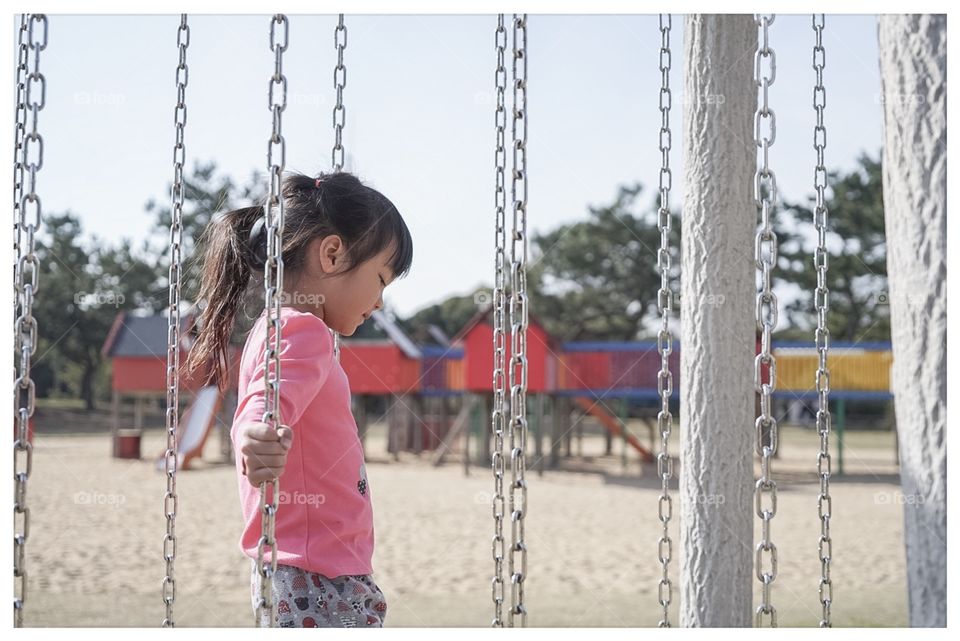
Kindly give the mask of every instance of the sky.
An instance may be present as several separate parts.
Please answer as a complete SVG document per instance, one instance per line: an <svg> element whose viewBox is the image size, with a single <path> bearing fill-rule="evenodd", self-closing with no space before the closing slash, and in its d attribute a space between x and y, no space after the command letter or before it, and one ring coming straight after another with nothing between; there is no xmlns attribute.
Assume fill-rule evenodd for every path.
<svg viewBox="0 0 960 641"><path fill-rule="evenodd" d="M402 316L493 282L495 15L347 15L345 144L351 169L397 204L414 237L415 256L411 273L386 289L384 302ZM110 242L147 237L155 218L143 208L149 199L168 200L173 157L177 15L51 15L49 43L41 58L48 96L39 121L44 140L44 164L38 179L44 212L77 214L86 232ZM619 186L639 181L647 187L640 201L647 210L659 172L659 28L657 15L530 15L528 19L528 104L529 230L540 233L588 217L588 207L612 203ZM195 162L216 161L220 171L243 185L255 169L264 170L271 123L266 94L273 61L268 43L269 17L265 15L190 15L186 144L189 176ZM875 16L827 14L824 34L828 170L851 170L862 152L877 156L883 139ZM289 47L283 57L289 92L283 127L287 143L286 168L312 175L331 168L335 15L290 15ZM770 156L782 199L797 201L813 193L813 32L809 15L779 15L769 33L777 58L777 76L769 95L777 120L777 137ZM675 15L672 32L673 208L682 204L683 18Z"/></svg>

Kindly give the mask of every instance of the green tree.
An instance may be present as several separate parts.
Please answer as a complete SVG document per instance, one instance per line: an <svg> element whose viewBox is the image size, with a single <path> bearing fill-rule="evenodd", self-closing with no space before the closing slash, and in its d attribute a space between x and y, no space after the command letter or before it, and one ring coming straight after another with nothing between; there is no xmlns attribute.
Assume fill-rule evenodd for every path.
<svg viewBox="0 0 960 641"><path fill-rule="evenodd" d="M655 198L649 210L640 213L637 203L643 187L638 183L621 187L611 205L589 208L589 219L562 226L531 238L527 264L527 288L531 312L540 320L551 335L560 340L632 340L652 332L643 324L656 310L660 279L656 267L660 236L656 221L660 198ZM415 341L431 342L426 326L435 324L451 337L457 334L476 313L492 302L492 286L485 286L468 295L451 297L421 310L401 323ZM679 252L677 215L672 215L671 248L671 278L676 279ZM509 245L508 241L506 275L509 281ZM674 308L679 309L678 299L675 295ZM509 324L509 308L505 321Z"/></svg>
<svg viewBox="0 0 960 641"><path fill-rule="evenodd" d="M474 316L492 302L491 290L484 288L478 288L474 293L467 295L450 297L437 304L431 305L419 311L407 319L400 321L401 327L410 335L411 339L420 344L427 344L435 342L428 332L429 325L436 325L451 339L464 328Z"/></svg>
<svg viewBox="0 0 960 641"><path fill-rule="evenodd" d="M829 196L826 201L828 212L827 248L829 253L827 283L829 294L828 328L832 339L845 341L890 340L890 322L887 298L886 246L882 188L882 166L879 160L863 153L858 160L859 167L848 173L832 172L828 175ZM796 285L800 293L784 306L788 330L781 335L812 340L812 329L817 325L813 299L818 277L811 258L818 239L812 224L815 198L810 196L805 204L785 202L776 229L780 245L776 276L779 281Z"/></svg>
<svg viewBox="0 0 960 641"><path fill-rule="evenodd" d="M658 197L647 211L640 212L637 203L643 186L636 184L620 187L613 203L600 207L590 207L588 220L563 225L554 230L533 236L532 244L535 249L528 273L532 308L551 334L561 340L634 340L649 333L643 321L656 311L660 278L656 268L660 239L657 221ZM679 252L679 227L676 216L672 216L671 244L672 278L676 277Z"/></svg>
<svg viewBox="0 0 960 641"><path fill-rule="evenodd" d="M250 180L244 185L238 186L229 176L218 174L215 160L206 163L196 162L192 173L184 176L184 206L182 214L182 236L181 255L184 262L182 277L182 299L194 301L199 290L200 278L200 260L202 256L202 235L208 224L216 213L252 205L263 200L266 194L266 177L258 171L252 172ZM159 257L156 266L157 270L163 273L164 287L166 287L169 259L169 232L172 219L171 201L169 196L161 201L152 197L145 205L145 211L155 217L153 254ZM166 194L172 193L172 183L167 183Z"/></svg>
<svg viewBox="0 0 960 641"><path fill-rule="evenodd" d="M61 215L47 215L36 245L40 265L39 290L33 304L33 311L38 323L38 344L34 365L42 374L45 362L49 366L48 387L37 392L46 395L52 391L83 399L88 409L94 409L97 397L96 383L102 360L100 351L117 312L122 309L133 309L139 305L141 291L157 279L149 267L131 256L123 263L111 264L119 256L124 256L129 248L110 249L99 247L97 242L85 243L82 239L82 227L78 217L68 212Z"/></svg>

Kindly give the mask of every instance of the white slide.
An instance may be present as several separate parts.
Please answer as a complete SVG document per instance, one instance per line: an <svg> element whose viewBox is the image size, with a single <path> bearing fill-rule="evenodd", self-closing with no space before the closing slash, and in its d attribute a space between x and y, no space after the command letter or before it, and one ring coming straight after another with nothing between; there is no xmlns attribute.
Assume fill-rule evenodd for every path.
<svg viewBox="0 0 960 641"><path fill-rule="evenodd" d="M222 400L222 396L217 387L213 385L202 388L196 394L192 403L181 418L178 425L178 452L177 469L189 469L190 460L201 455L203 447L209 433ZM157 460L157 466L160 471L165 471L165 458L162 453Z"/></svg>

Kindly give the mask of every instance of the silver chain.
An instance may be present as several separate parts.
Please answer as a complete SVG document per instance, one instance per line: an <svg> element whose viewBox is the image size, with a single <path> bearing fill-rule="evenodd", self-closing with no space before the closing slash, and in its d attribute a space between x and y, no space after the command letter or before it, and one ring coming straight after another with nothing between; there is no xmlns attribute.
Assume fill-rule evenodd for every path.
<svg viewBox="0 0 960 641"><path fill-rule="evenodd" d="M17 284L17 300L20 306L20 313L15 322L15 350L20 352L19 373L14 385L14 399L17 410L17 437L14 442L14 602L14 626L21 627L27 588L27 573L25 563L25 547L29 534L29 510L26 499L27 484L32 468L32 446L29 440L29 421L35 410L35 385L31 375L31 360L36 349L38 324L32 313L33 300L39 289L39 263L35 248L35 237L42 221L41 201L36 190L36 177L43 164L43 140L38 130L39 111L45 106L45 77L40 72L40 52L47 47L48 23L45 14L30 14L21 20L20 36L22 45L23 26L26 21L27 48L25 86L25 123L22 148L19 152L23 167L29 175L28 188L24 194L22 182L19 189L22 194L17 213L19 225L18 232L25 235L24 244L18 245ZM34 219L27 221L27 202L34 206ZM15 154L15 181L18 174ZM37 156L31 159L31 150Z"/></svg>
<svg viewBox="0 0 960 641"><path fill-rule="evenodd" d="M174 178L171 195L170 262L168 275L169 293L166 384L167 398L166 417L167 439L165 461L167 487L164 499L164 512L168 528L163 543L163 554L166 564L166 572L163 582L163 599L166 609L163 627L174 627L173 606L175 599L174 565L176 553L175 519L177 515L178 499L176 491L176 475L178 464L179 378L180 311L182 216L184 197L183 171L185 163L185 150L184 137L187 114L185 99L188 76L186 57L190 34L186 13L182 14L177 33L177 41L179 56L176 72L177 101L175 108L175 141L173 157Z"/></svg>
<svg viewBox="0 0 960 641"><path fill-rule="evenodd" d="M829 408L830 379L827 364L829 345L829 332L827 324L827 314L829 307L827 281L828 257L826 246L826 237L828 222L828 208L826 202L827 175L824 156L826 144L826 129L824 125L824 113L826 98L823 76L825 64L825 51L822 40L825 19L823 14L813 14L812 25L815 35L815 45L813 49L813 67L816 76L813 105L816 112L816 125L814 131L814 146L817 158L814 183L816 194L814 221L818 236L818 242L814 257L814 264L817 274L817 286L815 292L815 306L817 313L817 327L815 331L815 339L818 356L818 367L815 378L818 395L818 407L816 421L820 442L817 464L820 486L818 498L818 513L821 524L821 532L818 543L818 554L821 564L821 574L819 586L819 598L823 609L819 627L831 627L832 583L830 575L832 551L830 528L832 505L829 487L831 472L831 460L829 442L831 427L831 416Z"/></svg>
<svg viewBox="0 0 960 641"><path fill-rule="evenodd" d="M18 61L16 69L15 92L16 96L15 121L13 180L14 189L13 198L14 226L13 240L14 244L13 263L14 323L19 314L17 300L19 276L20 240L20 202L23 194L24 170L23 149L27 123L26 90L29 70L28 65L29 46L27 41L28 27L28 14L21 14L18 32Z"/></svg>
<svg viewBox="0 0 960 641"><path fill-rule="evenodd" d="M272 115L272 131L268 144L269 191L265 211L267 234L267 256L264 266L264 288L267 336L264 354L264 380L265 410L262 421L276 431L282 423L280 400L280 372L281 310L283 295L283 270L282 243L285 210L282 194L282 174L285 164L285 140L282 135L281 124L282 115L287 103L287 81L282 69L282 56L288 45L289 23L284 14L276 14L270 22L270 48L275 57L275 67L269 83L269 105ZM260 483L260 509L262 517L262 532L258 543L257 570L261 579L261 591L256 610L256 625L262 625L264 611L269 614L268 626L272 627L275 607L272 596L272 582L277 566L277 554L275 536L275 519L278 508L279 479ZM268 545L271 549L271 564L264 568L265 549ZM271 498L267 500L268 486L271 490Z"/></svg>
<svg viewBox="0 0 960 641"><path fill-rule="evenodd" d="M336 103L333 110L333 123L335 140L331 155L333 171L337 172L342 170L344 163L344 148L342 144L342 134L345 124L345 107L343 103L343 91L346 85L346 68L343 61L344 51L347 45L347 30L344 23L344 14L339 14L338 23L334 32L334 41L337 54L337 64L334 70L334 86L336 93Z"/></svg>
<svg viewBox="0 0 960 641"><path fill-rule="evenodd" d="M658 474L661 479L661 491L658 501L658 515L662 525L662 533L658 541L658 557L662 567L662 576L658 585L658 600L663 611L659 627L670 627L669 608L672 598L672 583L669 577L669 566L672 556L672 540L669 534L669 524L672 514L672 501L669 491L669 484L672 477L672 461L668 449L672 426L670 403L673 382L668 360L672 351L672 336L669 326L669 318L673 310L669 276L671 264L669 237L671 222L669 200L672 178L669 162L669 156L672 145L672 136L669 119L672 97L669 81L671 64L670 32L672 25L671 14L660 14L659 21L661 40L659 63L662 79L659 104L662 119L659 134L659 149L663 158L659 179L660 205L658 212L658 227L660 234L660 246L657 263L661 281L658 293L658 311L661 316L661 328L658 333L657 345L661 363L658 379L658 389L662 406L658 414L658 423L661 439L657 460Z"/></svg>
<svg viewBox="0 0 960 641"><path fill-rule="evenodd" d="M761 215L761 224L755 238L755 261L761 277L761 290L756 297L756 321L761 333L761 352L755 357L754 370L755 389L760 393L760 413L755 422L757 439L756 447L761 463L761 476L755 486L755 507L762 526L761 540L756 547L755 571L762 588L761 603L756 610L756 627L762 626L764 615L768 615L770 627L776 627L776 610L770 599L771 587L777 576L777 549L771 539L770 528L777 506L777 486L771 477L771 461L777 449L778 425L771 411L771 398L776 382L776 364L771 347L771 334L777 323L777 298L772 289L772 272L777 262L777 237L772 227L771 218L777 199L776 176L769 166L769 149L774 143L776 135L775 113L768 105L768 91L776 77L776 60L774 51L769 45L768 27L774 22L774 16L756 16L756 23L760 29L760 43L756 52L754 66L756 83L760 94L759 104L755 116L755 142L760 151L760 161L755 177L755 201ZM769 366L769 381L762 381L762 365ZM763 133L763 121L767 121L766 129ZM770 566L765 566L765 554ZM764 69L764 59L769 67Z"/></svg>
<svg viewBox="0 0 960 641"><path fill-rule="evenodd" d="M339 14L338 23L334 32L334 41L337 54L337 64L334 70L334 86L336 93L336 103L333 110L334 144L331 155L333 171L338 172L342 170L344 163L344 148L342 142L342 133L345 126L345 107L343 103L343 91L346 85L346 68L343 61L344 50L347 45L347 30L344 23L344 14ZM339 332L334 331L334 353L336 361L340 361L341 338Z"/></svg>
<svg viewBox="0 0 960 641"><path fill-rule="evenodd" d="M494 534L492 542L492 550L494 565L494 576L492 580L492 597L494 605L493 627L503 627L502 608L504 597L503 562L505 551L503 534L504 502L503 484L504 470L505 370L505 327L504 323L505 307L505 248L506 244L505 223L506 196L505 181L506 152L505 145L506 114L505 99L507 76L505 65L505 54L507 38L503 14L499 14L495 36L497 63L495 74L496 108L495 115L496 143L495 152L495 284L493 296L493 309L494 329L493 338L494 352L492 429L495 441L492 457L492 465L494 480L494 496L493 500Z"/></svg>
<svg viewBox="0 0 960 641"><path fill-rule="evenodd" d="M527 379L526 333L528 326L528 302L526 290L527 229L527 169L526 160L527 138L527 101L526 14L513 15L513 111L512 115L513 169L511 184L513 218L511 252L511 276L510 307L511 335L510 383L511 391L510 408L511 412L510 435L512 480L509 503L512 524L511 549L509 564L512 585L509 624L514 627L516 617L520 617L520 626L525 627L527 613L523 602L527 547L524 538L524 519L526 511L527 490L524 476L525 466L525 448L527 432L526 403Z"/></svg>

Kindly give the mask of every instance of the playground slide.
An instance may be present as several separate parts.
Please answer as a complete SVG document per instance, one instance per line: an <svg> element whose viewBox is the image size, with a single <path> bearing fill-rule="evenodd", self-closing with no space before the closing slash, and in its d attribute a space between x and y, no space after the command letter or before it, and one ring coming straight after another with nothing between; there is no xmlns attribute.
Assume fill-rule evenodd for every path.
<svg viewBox="0 0 960 641"><path fill-rule="evenodd" d="M622 437L621 426L620 420L611 414L599 403L593 401L585 397L575 397L576 404L587 413L596 418L606 430L615 436ZM627 441L634 449L638 451L641 457L644 462L652 462L656 460L652 452L643 446L636 437L628 432L627 435Z"/></svg>
<svg viewBox="0 0 960 641"><path fill-rule="evenodd" d="M206 386L199 390L195 396L193 402L181 418L178 427L178 456L177 465L178 469L189 469L190 460L201 455L203 447L215 420L216 413L219 408L222 398L216 386ZM157 461L158 470L165 471L165 459L162 453Z"/></svg>

